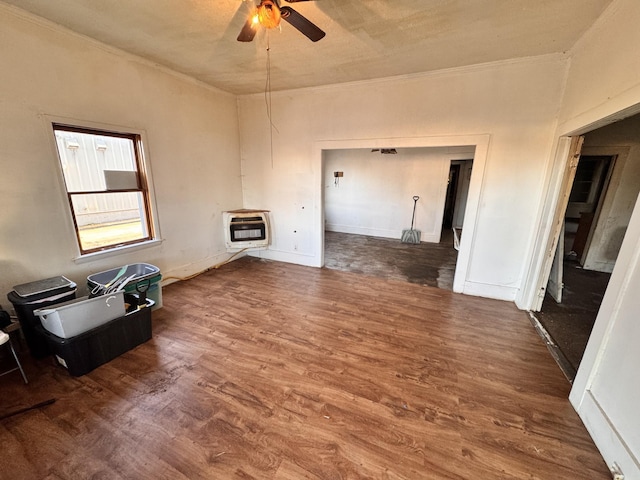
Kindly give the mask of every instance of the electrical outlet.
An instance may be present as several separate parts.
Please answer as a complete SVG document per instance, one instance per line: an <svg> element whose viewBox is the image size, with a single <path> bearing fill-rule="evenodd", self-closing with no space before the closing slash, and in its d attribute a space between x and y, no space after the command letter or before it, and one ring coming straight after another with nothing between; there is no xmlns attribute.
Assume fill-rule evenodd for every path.
<svg viewBox="0 0 640 480"><path fill-rule="evenodd" d="M334 173L334 177L337 178L345 176L343 175L345 174L341 171L335 171Z"/></svg>

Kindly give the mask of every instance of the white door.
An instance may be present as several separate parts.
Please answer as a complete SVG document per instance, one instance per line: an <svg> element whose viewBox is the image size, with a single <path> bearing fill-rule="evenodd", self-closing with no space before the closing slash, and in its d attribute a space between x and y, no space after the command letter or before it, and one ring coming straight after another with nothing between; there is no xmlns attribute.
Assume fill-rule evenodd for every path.
<svg viewBox="0 0 640 480"><path fill-rule="evenodd" d="M556 250L551 270L547 287L547 291L552 298L558 303L562 303L563 277L564 242L565 231L564 222L561 228Z"/></svg>
<svg viewBox="0 0 640 480"><path fill-rule="evenodd" d="M609 466L618 465L626 480L640 479L640 384L638 373L640 362L640 268L640 199L639 195L616 263L599 311L593 330L571 392L570 399Z"/></svg>

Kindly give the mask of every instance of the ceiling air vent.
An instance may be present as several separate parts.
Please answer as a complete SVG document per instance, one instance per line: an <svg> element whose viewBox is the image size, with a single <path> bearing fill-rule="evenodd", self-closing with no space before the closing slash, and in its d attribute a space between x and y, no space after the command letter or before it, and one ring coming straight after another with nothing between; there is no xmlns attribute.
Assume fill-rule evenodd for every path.
<svg viewBox="0 0 640 480"><path fill-rule="evenodd" d="M382 154L397 154L397 150L394 148L382 148L380 149L372 149L371 152L378 152L378 151Z"/></svg>

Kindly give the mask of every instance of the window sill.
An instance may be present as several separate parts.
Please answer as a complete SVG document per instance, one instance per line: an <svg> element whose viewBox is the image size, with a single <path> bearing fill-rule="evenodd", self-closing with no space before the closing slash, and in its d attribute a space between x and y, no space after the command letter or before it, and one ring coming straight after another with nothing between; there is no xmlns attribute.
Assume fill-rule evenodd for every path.
<svg viewBox="0 0 640 480"><path fill-rule="evenodd" d="M112 248L104 251L97 252L81 255L75 258L74 261L77 264L87 263L96 260L129 253L148 248L160 245L162 242L161 238L135 244Z"/></svg>

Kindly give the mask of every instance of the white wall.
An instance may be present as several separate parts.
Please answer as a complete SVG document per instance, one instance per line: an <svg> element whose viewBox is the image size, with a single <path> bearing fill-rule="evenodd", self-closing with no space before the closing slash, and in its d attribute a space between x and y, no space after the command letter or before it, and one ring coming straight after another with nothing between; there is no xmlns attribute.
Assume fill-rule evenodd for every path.
<svg viewBox="0 0 640 480"><path fill-rule="evenodd" d="M165 276L194 273L226 258L220 211L242 206L239 160L239 132L235 97L204 86L29 16L9 7L0 6L0 120L0 187L2 207L0 218L0 294L4 296L17 284L63 274L84 287L88 274L129 263L146 262L158 265ZM78 254L74 231L62 182L47 115L136 129L145 133L146 151L152 172L162 243L158 246L84 263L73 261ZM8 302L0 301L6 309Z"/></svg>
<svg viewBox="0 0 640 480"><path fill-rule="evenodd" d="M549 56L524 60L380 81L274 93L272 97L272 117L277 130L273 132L273 159L270 155L269 126L262 95L244 96L239 98L244 207L270 209L273 213L273 246L263 256L305 264L317 264L322 257L322 245L314 242L318 211L322 209L322 196L314 190L321 185L322 167L314 158L314 145L324 142L356 140L371 147L381 147L381 138L391 147L395 138L427 137L423 146L428 146L428 136L490 135L490 139L485 172L473 172L482 178L473 238L463 238L470 250L468 270L464 273L464 292L509 300L513 300L522 284L525 267L532 248L532 238L546 169L551 153L566 64L563 56Z"/></svg>
<svg viewBox="0 0 640 480"><path fill-rule="evenodd" d="M592 155L617 155L609 186L604 197L601 210L591 238L588 244L583 265L585 269L609 272L613 270L640 188L640 116L637 115L629 119L621 121L586 134L582 153Z"/></svg>
<svg viewBox="0 0 640 480"><path fill-rule="evenodd" d="M637 408L637 383L636 366L640 363L639 330L628 323L637 321L637 298L640 245L640 215L637 202L632 217L588 344L571 391L570 399L586 425L608 464L618 462L627 478L640 478L640 444L636 433L640 430L640 414ZM585 36L572 53L566 93L560 114L559 135L582 133L638 110L640 102L640 58L637 54L637 47L640 43L640 3L635 0L615 0L600 20ZM616 395L613 401L609 394L601 395L608 391Z"/></svg>
<svg viewBox="0 0 640 480"><path fill-rule="evenodd" d="M638 82L640 60L637 55L636 48L640 39L640 29L636 28L638 19L640 4L632 0L615 0L596 23L582 38L573 50L570 60L570 69L559 119L559 133L586 132L608 123L602 120L609 116L625 118L616 114L638 104L640 86Z"/></svg>
<svg viewBox="0 0 640 480"><path fill-rule="evenodd" d="M459 154L449 154L447 148L418 148L414 149L397 149L397 154L381 154L370 149L332 150L326 152L324 164L324 189L325 229L331 231L400 239L403 229L410 228L414 203L412 199L415 194L420 197L417 203L414 228L421 231L421 242L439 242L451 157L458 158ZM335 183L334 171L342 171L345 175ZM473 156L473 150L466 157Z"/></svg>

